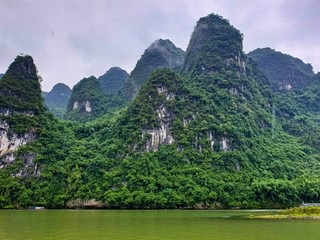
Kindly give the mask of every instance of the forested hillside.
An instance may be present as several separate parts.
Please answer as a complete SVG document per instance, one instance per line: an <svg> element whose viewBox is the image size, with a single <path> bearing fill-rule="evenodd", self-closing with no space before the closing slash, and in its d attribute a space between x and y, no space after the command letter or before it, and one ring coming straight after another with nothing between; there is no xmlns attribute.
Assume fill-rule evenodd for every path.
<svg viewBox="0 0 320 240"><path fill-rule="evenodd" d="M269 78L271 82L271 86L272 90L277 91L285 89L289 90L292 88L296 89L305 87L310 81L310 80L314 74L312 66L310 64L306 64L302 61L289 55L278 52L269 48L260 48L248 53L248 56L258 63L260 70Z"/></svg>
<svg viewBox="0 0 320 240"><path fill-rule="evenodd" d="M98 78L99 82L100 80L101 87L104 93L107 94L117 94L117 93L124 85L127 82L129 75L126 71L118 67L112 67L103 75Z"/></svg>
<svg viewBox="0 0 320 240"><path fill-rule="evenodd" d="M225 19L217 15L211 14L197 21L186 52L178 49L168 40L160 40L149 47L137 64L129 79L117 96L110 98L103 92L100 81L94 77L84 78L73 89L68 106L68 119L77 121L59 121L43 108L39 79L35 78L38 90L33 98L37 104L27 105L18 104L18 99L25 96L10 90L18 82L27 83L29 70L20 75L20 67L10 68L0 83L0 102L2 125L12 129L20 125L6 117L5 111L12 108L21 111L34 111L35 116L19 115L21 120L36 117L40 119L36 136L14 150L16 159L8 161L1 154L0 177L0 208L21 208L39 204L48 208L162 208L277 208L297 205L304 201L320 201L319 109L318 105L320 85L319 73L311 77L302 88L293 88L289 91L278 91L272 88L274 79L263 72L264 65L248 58L243 51L242 34ZM163 53L178 56L173 67L173 58L163 58ZM8 132L6 136L9 141L14 141L14 136ZM156 46L166 51L153 51ZM31 153L33 157L31 165L28 157ZM4 145L1 139L1 152ZM282 61L290 61L290 57Z"/></svg>
<svg viewBox="0 0 320 240"><path fill-rule="evenodd" d="M56 117L61 118L62 118L66 111L68 102L71 94L71 89L66 85L62 83L57 83L52 89L52 90L44 95L45 101L46 106L47 106L49 111L53 113Z"/></svg>
<svg viewBox="0 0 320 240"><path fill-rule="evenodd" d="M169 40L158 39L154 42L146 49L133 70L130 74L128 81L120 91L119 93L122 98L128 101L134 98L143 84L144 84L147 77L156 69L165 68L179 70L182 65L184 57L184 51L177 47Z"/></svg>

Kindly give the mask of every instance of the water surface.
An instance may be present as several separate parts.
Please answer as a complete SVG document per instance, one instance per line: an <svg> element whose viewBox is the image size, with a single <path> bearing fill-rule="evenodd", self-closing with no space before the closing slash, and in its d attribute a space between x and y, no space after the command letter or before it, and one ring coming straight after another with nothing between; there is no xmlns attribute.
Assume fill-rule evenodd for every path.
<svg viewBox="0 0 320 240"><path fill-rule="evenodd" d="M193 239L240 240L278 240L301 240L305 239L312 240L320 240L320 221L312 220L283 220L261 219L247 219L238 216L249 215L253 212L239 210L235 211L223 210L225 211L200 211L178 210L82 210L56 210L30 211L4 210L0 212L0 240L36 240L40 239L45 240L51 240L56 239L60 240L103 239L118 240L127 239L137 239L141 240L146 239L159 240L171 239L178 240Z"/></svg>

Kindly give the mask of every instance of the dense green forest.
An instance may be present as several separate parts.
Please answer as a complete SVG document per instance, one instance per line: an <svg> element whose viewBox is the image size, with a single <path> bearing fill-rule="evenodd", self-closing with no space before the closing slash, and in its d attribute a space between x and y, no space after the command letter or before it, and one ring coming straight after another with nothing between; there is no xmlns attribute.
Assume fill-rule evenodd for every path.
<svg viewBox="0 0 320 240"><path fill-rule="evenodd" d="M100 81L101 87L104 93L107 94L117 94L117 93L124 85L127 81L129 77L129 74L124 70L118 67L112 67L104 74L97 79Z"/></svg>
<svg viewBox="0 0 320 240"><path fill-rule="evenodd" d="M318 105L320 94L320 76L311 71L307 80L290 89L277 90L272 87L277 80L264 72L264 63L272 62L272 54L264 57L271 59L255 62L242 51L242 34L226 20L219 16L211 14L197 22L186 53L167 40L155 42L138 62L136 68L141 78L137 79L134 70L118 93L109 96L103 92L100 81L94 77L84 78L73 89L68 105L67 120L59 120L45 108L40 86L41 80L30 56L18 56L0 82L0 115L1 139L8 139L9 145L1 140L0 181L0 208L26 208L32 204L50 208L276 208L295 206L303 202L318 202L320 197L320 155L319 151L320 135L320 109ZM169 49L177 56L175 65L155 67L156 63L164 62L164 57L151 50L159 45ZM294 69L290 58L283 58L283 69L289 66ZM124 94L132 83L136 89L128 95ZM21 144L13 150L10 141L16 144L18 138Z"/></svg>
<svg viewBox="0 0 320 240"><path fill-rule="evenodd" d="M300 88L307 86L310 80L314 74L311 64L306 64L299 59L286 54L281 53L276 51L269 48L259 48L247 54L259 65L259 69L270 79L272 91L278 91L283 89Z"/></svg>
<svg viewBox="0 0 320 240"><path fill-rule="evenodd" d="M54 86L50 92L44 92L42 93L45 99L45 103L49 111L53 113L56 116L62 119L66 111L69 99L71 95L71 89L66 85L62 83L59 83Z"/></svg>

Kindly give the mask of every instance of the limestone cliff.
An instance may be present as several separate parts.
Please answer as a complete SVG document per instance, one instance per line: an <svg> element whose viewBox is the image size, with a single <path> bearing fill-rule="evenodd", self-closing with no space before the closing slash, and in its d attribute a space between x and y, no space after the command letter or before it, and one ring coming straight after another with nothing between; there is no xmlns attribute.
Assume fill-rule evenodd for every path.
<svg viewBox="0 0 320 240"><path fill-rule="evenodd" d="M105 98L105 96L101 88L100 82L93 76L83 79L73 87L72 93L70 97L67 110L66 117L71 120L78 120L82 118L93 116L100 113L101 108L103 105Z"/></svg>
<svg viewBox="0 0 320 240"><path fill-rule="evenodd" d="M247 60L242 50L242 36L240 32L230 25L228 21L216 15L210 15L199 20L191 37L182 71L186 78L181 78L178 74L168 70L157 70L151 74L136 96L125 115L120 121L117 131L125 136L125 141L129 141L131 151L158 151L161 145L173 145L180 153L191 148L200 153L204 151L227 152L238 150L246 144L247 138L259 134L269 128L271 124L271 95L268 89L268 82ZM237 163L233 163L236 169L242 167ZM131 132L127 132L128 126L132 126Z"/></svg>
<svg viewBox="0 0 320 240"><path fill-rule="evenodd" d="M8 69L0 83L0 168L4 168L10 164L15 162L16 158L16 152L20 146L26 145L32 141L37 139L40 125L39 120L39 115L43 114L44 108L43 99L41 95L40 78L37 73L37 70L32 58L29 56L18 56ZM25 164L18 174L23 175L30 167L34 168L34 164L33 160L37 153L27 153L20 158L25 161Z"/></svg>

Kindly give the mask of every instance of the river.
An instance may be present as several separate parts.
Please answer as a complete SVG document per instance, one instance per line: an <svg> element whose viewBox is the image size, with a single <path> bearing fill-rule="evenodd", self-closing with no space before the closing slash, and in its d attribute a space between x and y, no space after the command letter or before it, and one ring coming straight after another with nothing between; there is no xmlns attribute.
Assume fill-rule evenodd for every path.
<svg viewBox="0 0 320 240"><path fill-rule="evenodd" d="M225 210L221 211L211 210L120 210L53 210L35 211L27 210L23 211L15 210L0 210L0 240L76 240L87 239L98 240L102 239L115 240L128 240L132 239L139 240L147 239L154 240L167 240L165 239L184 240L192 239L203 240L213 239L220 240L289 240L320 240L320 221L314 220L283 220L261 219L252 219L242 218L241 216L249 215L256 212L237 210Z"/></svg>

